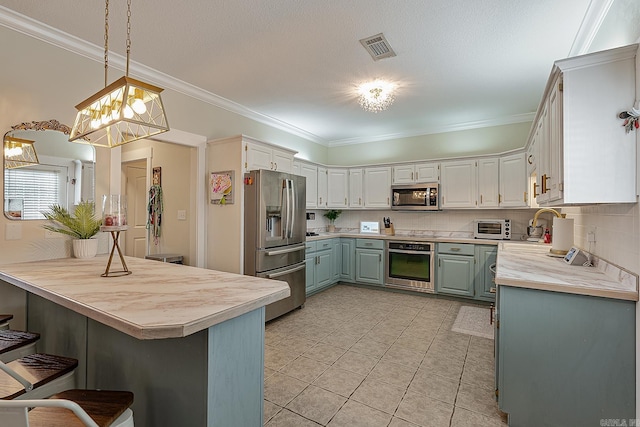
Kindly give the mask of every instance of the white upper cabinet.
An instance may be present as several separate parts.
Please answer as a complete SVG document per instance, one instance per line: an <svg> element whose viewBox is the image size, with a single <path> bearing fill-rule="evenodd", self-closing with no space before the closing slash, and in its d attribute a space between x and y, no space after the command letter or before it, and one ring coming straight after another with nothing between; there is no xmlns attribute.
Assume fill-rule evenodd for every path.
<svg viewBox="0 0 640 427"><path fill-rule="evenodd" d="M349 169L349 208L364 208L363 193L363 168L355 168L353 169Z"/></svg>
<svg viewBox="0 0 640 427"><path fill-rule="evenodd" d="M477 183L476 160L464 160L460 161L441 162L441 184L440 188L441 206L443 209L450 208L475 208L477 205Z"/></svg>
<svg viewBox="0 0 640 427"><path fill-rule="evenodd" d="M499 158L482 158L477 161L478 197L478 207L483 208L493 208L498 207L500 203L499 182Z"/></svg>
<svg viewBox="0 0 640 427"><path fill-rule="evenodd" d="M428 163L410 164L393 166L392 170L393 174L393 184L403 184L424 183L439 182L439 163L435 162L430 162Z"/></svg>
<svg viewBox="0 0 640 427"><path fill-rule="evenodd" d="M529 137L529 145L535 142L539 154L536 168L538 203L549 206L568 204L614 203L636 203L636 132L626 133L617 114L631 108L635 103L636 75L635 65L638 45L628 46L556 61L550 76Z"/></svg>
<svg viewBox="0 0 640 427"><path fill-rule="evenodd" d="M328 168L321 166L317 166L317 208L322 209L326 209L328 201Z"/></svg>
<svg viewBox="0 0 640 427"><path fill-rule="evenodd" d="M390 200L392 167L370 167L364 169L364 206L367 208L390 208Z"/></svg>
<svg viewBox="0 0 640 427"><path fill-rule="evenodd" d="M515 154L500 157L500 164L499 168L500 176L499 203L500 207L528 207L527 180L527 176L525 162L525 152Z"/></svg>
<svg viewBox="0 0 640 427"><path fill-rule="evenodd" d="M295 162L294 161L294 165L298 163L300 170L298 174L306 178L306 207L309 209L318 208L318 167L307 163Z"/></svg>
<svg viewBox="0 0 640 427"><path fill-rule="evenodd" d="M344 208L348 207L348 169L338 168L328 168L328 197L327 208Z"/></svg>
<svg viewBox="0 0 640 427"><path fill-rule="evenodd" d="M293 171L293 158L295 151L289 150L269 144L256 141L246 141L244 147L245 155L244 172L259 169L275 170L290 173Z"/></svg>

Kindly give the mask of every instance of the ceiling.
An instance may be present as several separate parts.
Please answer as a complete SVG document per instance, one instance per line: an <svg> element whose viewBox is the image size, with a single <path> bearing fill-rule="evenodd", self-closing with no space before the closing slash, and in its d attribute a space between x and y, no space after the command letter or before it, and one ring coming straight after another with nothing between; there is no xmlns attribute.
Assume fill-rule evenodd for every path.
<svg viewBox="0 0 640 427"><path fill-rule="evenodd" d="M182 3L171 0L133 0L132 5L132 76L143 74L149 80L297 134L309 140L330 146L528 121L532 120L554 60L585 52L613 1L567 0L283 0L190 0ZM76 37L90 43L92 54L81 53L101 61L104 35L104 3L100 0L66 0L46 1L0 0L1 26L22 26L23 33L42 31L39 37L74 50ZM388 79L399 85L395 102L388 110L376 114L363 111L356 102L355 85L376 78ZM126 0L110 0L110 48L116 55L125 53ZM395 57L374 61L358 40L382 32L396 53ZM111 72L110 81L121 75ZM38 21L33 22L13 11Z"/></svg>

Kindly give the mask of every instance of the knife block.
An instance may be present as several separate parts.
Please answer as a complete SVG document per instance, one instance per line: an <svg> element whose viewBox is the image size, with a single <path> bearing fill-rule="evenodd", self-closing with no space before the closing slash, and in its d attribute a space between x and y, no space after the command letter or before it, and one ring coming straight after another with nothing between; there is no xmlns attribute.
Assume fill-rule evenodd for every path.
<svg viewBox="0 0 640 427"><path fill-rule="evenodd" d="M384 228L384 233L385 235L389 235L391 236L395 235L395 231L394 226L392 223L389 228Z"/></svg>

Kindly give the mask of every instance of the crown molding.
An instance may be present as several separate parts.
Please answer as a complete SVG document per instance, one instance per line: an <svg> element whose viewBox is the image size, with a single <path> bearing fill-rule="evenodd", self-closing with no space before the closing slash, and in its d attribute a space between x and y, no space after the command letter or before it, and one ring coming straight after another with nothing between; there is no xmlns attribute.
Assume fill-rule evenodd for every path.
<svg viewBox="0 0 640 427"><path fill-rule="evenodd" d="M223 109L319 144L328 145L325 140L316 135L282 121L255 111L244 106L144 65L130 60L130 74L141 79ZM104 63L104 52L103 48L9 9L0 5L0 25L100 63ZM126 68L126 57L109 51L109 66L123 72Z"/></svg>
<svg viewBox="0 0 640 427"><path fill-rule="evenodd" d="M382 135L375 137L359 137L330 141L328 146L333 147L382 141L420 136L425 135L444 133L496 126L528 122L532 122L536 113L519 114L495 119L462 123L439 127L431 127L412 132L408 132Z"/></svg>
<svg viewBox="0 0 640 427"><path fill-rule="evenodd" d="M570 57L581 55L588 52L594 39L598 32L614 1L615 0L610 0L600 1L592 0L589 5L586 12L568 55Z"/></svg>

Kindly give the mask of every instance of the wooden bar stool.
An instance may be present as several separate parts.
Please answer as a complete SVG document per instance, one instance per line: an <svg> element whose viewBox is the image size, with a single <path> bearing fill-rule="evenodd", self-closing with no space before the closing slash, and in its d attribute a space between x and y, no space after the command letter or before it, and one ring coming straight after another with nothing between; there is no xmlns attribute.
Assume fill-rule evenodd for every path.
<svg viewBox="0 0 640 427"><path fill-rule="evenodd" d="M37 353L6 363L0 362L0 399L42 399L64 390L75 388L75 380L74 371L78 364L76 359L46 354Z"/></svg>
<svg viewBox="0 0 640 427"><path fill-rule="evenodd" d="M36 342L40 339L40 335L36 333L17 331L7 329L5 330L0 330L0 361L7 363L13 360L35 353Z"/></svg>
<svg viewBox="0 0 640 427"><path fill-rule="evenodd" d="M0 401L0 418L4 427L125 427L134 427L133 414L130 407L133 402L133 393L126 391L88 390L79 390L75 389L62 392L53 396L49 399ZM29 412L28 408L35 408Z"/></svg>
<svg viewBox="0 0 640 427"><path fill-rule="evenodd" d="M9 314L0 314L0 330L9 328L9 321L13 319L13 315Z"/></svg>

